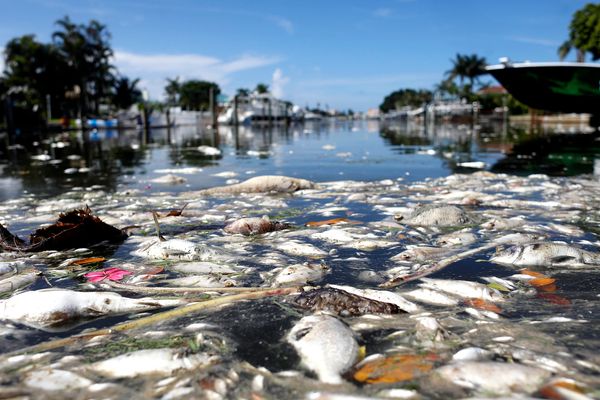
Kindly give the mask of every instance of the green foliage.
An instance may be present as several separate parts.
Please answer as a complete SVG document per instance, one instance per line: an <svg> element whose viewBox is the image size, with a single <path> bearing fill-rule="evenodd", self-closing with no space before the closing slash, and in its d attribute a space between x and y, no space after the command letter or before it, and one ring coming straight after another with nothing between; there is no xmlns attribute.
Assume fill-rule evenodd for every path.
<svg viewBox="0 0 600 400"><path fill-rule="evenodd" d="M117 79L114 85L114 91L112 97L112 103L117 107L121 109L126 109L130 108L134 104L140 102L142 99L142 95L141 91L137 87L138 79L131 81L126 77L121 77Z"/></svg>
<svg viewBox="0 0 600 400"><path fill-rule="evenodd" d="M589 3L579 10L574 14L569 27L569 39L562 44L558 49L558 53L561 60L565 58L570 53L571 49L577 50L577 60L583 62L585 58L585 53L591 53L593 61L600 59L600 4Z"/></svg>
<svg viewBox="0 0 600 400"><path fill-rule="evenodd" d="M179 104L179 99L181 88L181 84L179 81L179 76L174 79L167 78L167 84L165 87L166 100L167 104L171 106L175 106Z"/></svg>
<svg viewBox="0 0 600 400"><path fill-rule="evenodd" d="M402 107L407 106L419 107L424 103L431 101L432 97L432 93L428 90L401 89L393 92L384 98L383 102L379 107L382 112L387 112L392 110L396 110Z"/></svg>
<svg viewBox="0 0 600 400"><path fill-rule="evenodd" d="M485 58L477 56L476 54L466 55L459 54L457 53L455 58L451 60L452 64L452 68L446 72L449 81L453 81L458 78L463 86L465 78L469 83L472 89L479 81L480 76L487 73L485 70L487 63Z"/></svg>
<svg viewBox="0 0 600 400"><path fill-rule="evenodd" d="M269 86L263 83L258 83L256 86L255 91L259 94L264 94L269 92Z"/></svg>
<svg viewBox="0 0 600 400"><path fill-rule="evenodd" d="M217 101L216 98L220 93L220 87L215 83L206 81L190 80L182 83L180 87L180 105L184 108L190 110L208 110L210 102L210 89L213 88L213 100Z"/></svg>
<svg viewBox="0 0 600 400"><path fill-rule="evenodd" d="M42 121L46 119L47 99L50 99L52 116L87 116L91 114L99 115L100 104L111 104L117 107L127 107L139 98L139 90L134 86L138 81L119 76L112 63L113 51L110 45L111 36L105 25L92 19L87 25L72 22L67 16L56 22L57 28L50 43L40 43L33 34L14 38L7 42L4 49L5 67L2 83L4 89L0 90L0 98L5 99L10 96L16 127L23 128L31 124L31 120Z"/></svg>

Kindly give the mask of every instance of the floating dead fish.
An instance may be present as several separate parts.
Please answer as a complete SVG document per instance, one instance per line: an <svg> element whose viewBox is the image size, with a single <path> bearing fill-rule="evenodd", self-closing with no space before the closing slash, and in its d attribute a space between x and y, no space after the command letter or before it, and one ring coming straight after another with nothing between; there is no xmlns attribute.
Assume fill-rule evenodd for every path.
<svg viewBox="0 0 600 400"><path fill-rule="evenodd" d="M222 153L220 149L210 146L204 145L200 145L197 149L198 152L205 156L220 156Z"/></svg>
<svg viewBox="0 0 600 400"><path fill-rule="evenodd" d="M351 367L357 360L359 353L359 347L352 331L343 323L334 317L326 315L313 315L302 318L290 331L286 339L296 350L300 356L303 364L309 369L316 373L320 381L327 383L336 384L342 383L341 375Z"/></svg>
<svg viewBox="0 0 600 400"><path fill-rule="evenodd" d="M346 291L331 287L325 287L305 292L296 297L293 302L300 307L314 311L326 311L333 312L342 316L356 316L366 314L394 314L404 312L397 305L370 299L353 294Z"/></svg>
<svg viewBox="0 0 600 400"><path fill-rule="evenodd" d="M456 206L450 205L445 205L431 204L429 205L421 206L415 209L408 218L404 218L401 216L395 218L403 224L422 226L441 226L445 227L458 226L474 223L474 220L462 209Z"/></svg>
<svg viewBox="0 0 600 400"><path fill-rule="evenodd" d="M537 390L550 375L550 372L540 369L515 363L483 362L464 361L443 366L434 371L439 376L447 381L479 393L499 395L509 395L513 393L531 393Z"/></svg>
<svg viewBox="0 0 600 400"><path fill-rule="evenodd" d="M230 234L239 234L246 235L261 234L285 229L289 228L289 224L276 221L272 221L267 217L265 216L261 218L241 218L225 226L224 231Z"/></svg>
<svg viewBox="0 0 600 400"><path fill-rule="evenodd" d="M403 262L401 261L418 262L426 261L434 259L439 259L440 257L444 257L455 251L446 247L417 246L409 245L406 250L390 258L392 261Z"/></svg>
<svg viewBox="0 0 600 400"><path fill-rule="evenodd" d="M437 290L421 287L408 292L402 293L403 295L412 299L419 302L433 305L446 306L454 306L458 305L459 301L457 299Z"/></svg>
<svg viewBox="0 0 600 400"><path fill-rule="evenodd" d="M18 289L23 288L35 282L39 277L39 270L31 269L17 274L0 279L0 293L6 293L14 291Z"/></svg>
<svg viewBox="0 0 600 400"><path fill-rule="evenodd" d="M219 288L236 286L236 281L230 278L212 275L195 275L191 276L188 276L160 281L163 283L171 286L190 287L210 287Z"/></svg>
<svg viewBox="0 0 600 400"><path fill-rule="evenodd" d="M45 330L52 331L67 325L75 325L85 319L109 315L144 311L167 306L175 306L183 303L179 300L171 300L147 298L140 298L136 299L124 297L116 293L108 292L81 292L64 289L45 289L36 291L29 291L17 294L6 300L0 300L0 319L5 319Z"/></svg>
<svg viewBox="0 0 600 400"><path fill-rule="evenodd" d="M95 244L106 241L113 242L121 242L127 238L127 233L103 222L97 217L93 216L90 209L86 208L71 211L65 214L60 214L58 221L50 226L36 230L30 237L30 243L26 244L23 240L12 234L0 224L0 249L7 251L15 251L36 252L48 250L59 250L88 247Z"/></svg>
<svg viewBox="0 0 600 400"><path fill-rule="evenodd" d="M312 244L304 243L297 241L289 240L287 241L276 245L276 248L288 254L299 256L319 258L327 256L327 253L324 251L319 249Z"/></svg>
<svg viewBox="0 0 600 400"><path fill-rule="evenodd" d="M77 374L69 371L57 369L47 369L36 370L26 373L24 380L25 385L29 387L46 391L73 390L86 388L93 384L94 382Z"/></svg>
<svg viewBox="0 0 600 400"><path fill-rule="evenodd" d="M186 263L181 263L170 266L171 270L186 274L235 274L243 272L244 268L237 266L233 266L208 262L188 262Z"/></svg>
<svg viewBox="0 0 600 400"><path fill-rule="evenodd" d="M210 260L217 252L207 247L187 240L179 239L172 239L164 241L153 239L142 244L138 250L132 252L133 255L144 258L166 260L185 260L189 261L200 260Z"/></svg>
<svg viewBox="0 0 600 400"><path fill-rule="evenodd" d="M298 190L315 188L316 184L308 180L284 176L266 175L251 178L241 183L231 185L212 188L199 191L198 194L203 195L233 194L248 193L266 193L270 192L291 193Z"/></svg>
<svg viewBox="0 0 600 400"><path fill-rule="evenodd" d="M421 287L438 290L464 298L478 298L493 302L498 301L504 301L504 298L500 292L483 284L476 282L461 280L447 280L443 279L421 278L422 283L418 285Z"/></svg>
<svg viewBox="0 0 600 400"><path fill-rule="evenodd" d="M368 289L359 289L351 286L339 285L329 285L330 287L338 289L369 299L382 302L393 304L399 307L403 312L414 313L419 311L419 307L415 304L407 300L399 294L391 291Z"/></svg>
<svg viewBox="0 0 600 400"><path fill-rule="evenodd" d="M303 264L296 264L288 266L284 268L275 275L274 282L274 286L283 286L302 285L311 282L317 282L329 271L329 267L323 264L313 263L305 263Z"/></svg>
<svg viewBox="0 0 600 400"><path fill-rule="evenodd" d="M478 238L474 233L470 232L459 231L448 234L440 236L436 241L436 244L440 246L464 246L477 242Z"/></svg>
<svg viewBox="0 0 600 400"><path fill-rule="evenodd" d="M187 182L187 179L173 174L169 174L155 178L149 181L153 183L168 184L174 185L177 184L181 184Z"/></svg>
<svg viewBox="0 0 600 400"><path fill-rule="evenodd" d="M495 263L519 266L550 266L579 267L588 265L600 265L600 255L590 252L574 246L562 243L546 242L541 242L522 245L516 245L500 251L491 257L490 261Z"/></svg>
<svg viewBox="0 0 600 400"><path fill-rule="evenodd" d="M219 357L214 355L210 355L203 353L185 354L182 350L165 348L163 349L152 349L135 351L92 364L88 368L93 371L104 376L114 378L131 378L143 375L171 375L179 370L192 370L209 366L214 364L219 361Z"/></svg>

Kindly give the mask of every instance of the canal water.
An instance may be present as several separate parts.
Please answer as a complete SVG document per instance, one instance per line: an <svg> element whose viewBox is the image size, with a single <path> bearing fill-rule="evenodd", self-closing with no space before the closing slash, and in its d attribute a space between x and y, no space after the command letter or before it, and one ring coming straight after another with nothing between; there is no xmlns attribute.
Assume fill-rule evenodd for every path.
<svg viewBox="0 0 600 400"><path fill-rule="evenodd" d="M316 181L401 179L410 182L457 173L487 170L517 174L546 173L553 176L568 176L594 173L594 159L600 152L600 144L592 135L573 132L573 128L557 127L570 133L529 132L523 128L509 128L500 123L479 125L425 125L410 123L381 123L377 121L330 121L309 124L266 127L219 127L218 134L202 127L184 126L168 129L152 129L147 138L142 132L106 130L86 132L69 132L15 146L2 152L0 162L0 201L30 193L39 196L53 196L74 187L101 185L111 191L124 188L139 188L150 192L163 190L176 191L204 188L223 184L234 175L237 180L256 175L272 174L299 177ZM152 184L152 180L165 174L163 170L189 168L193 168L185 174L186 184ZM205 156L196 150L202 145L220 148L219 156Z"/></svg>
<svg viewBox="0 0 600 400"><path fill-rule="evenodd" d="M306 331L293 340L288 332L309 313L288 296L246 302L205 313L196 313L133 330L57 347L50 352L0 360L0 382L13 396L22 395L90 398L343 398L424 398L443 399L516 394L547 398L600 398L600 321L598 261L600 144L596 135L578 127L556 126L545 131L495 123L423 125L419 123L333 120L289 126L255 127L219 127L218 132L194 126L138 131L110 131L68 132L3 149L0 171L0 222L23 239L39 226L52 223L59 213L88 206L106 222L132 233L123 243L55 252L3 252L0 262L19 261L43 274L23 290L56 288L80 291L109 290L133 298L158 295L143 288L190 287L190 277L218 287L282 287L284 267L310 268L310 279L294 281L294 285L348 285L358 289L387 289L415 301L416 308L394 315L338 316L350 328L367 360L394 359L374 366L356 359L341 373L343 385L322 385L318 369L330 367L328 358L318 361L295 350ZM102 313L84 308L83 318L55 327L14 315L0 322L0 353L16 352L26 347L144 317L148 313ZM143 372L145 360L131 361L126 368L143 370L130 380L119 374L119 361L108 371L95 368L103 360L140 350L169 348L186 360L169 379L163 371ZM256 193L208 196L201 189L231 185L260 175L279 175L310 180L320 186L290 194ZM503 264L492 259L499 251L516 251L522 243L559 243L571 251L530 266ZM229 234L222 229L237 218L266 216L290 225L286 230L248 237ZM458 207L469 216L447 226L411 224L412 211L431 204ZM124 289L88 281L86 273L104 271L107 266L129 272L115 280L130 286ZM193 244L163 256L146 251L159 243L156 224L167 239ZM465 280L480 285L478 290L491 291L497 296L488 302L456 289L451 282ZM190 274L189 260L214 263L226 273ZM447 261L447 267L428 275L441 285L413 278L407 284L395 284ZM188 367L197 354L208 354L221 360L215 365ZM316 336L312 353L329 352L331 343ZM0 277L2 300L20 296L3 285ZM573 392L563 397L551 396L553 389ZM515 363L522 369L509 372L502 366ZM343 348L329 358L347 354ZM464 250L482 249L460 257ZM60 309L51 315L67 315Z"/></svg>

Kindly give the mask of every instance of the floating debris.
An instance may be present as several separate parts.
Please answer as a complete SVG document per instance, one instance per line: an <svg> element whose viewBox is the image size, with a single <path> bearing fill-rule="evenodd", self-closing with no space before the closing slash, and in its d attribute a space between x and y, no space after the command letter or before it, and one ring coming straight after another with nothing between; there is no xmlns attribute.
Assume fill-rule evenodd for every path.
<svg viewBox="0 0 600 400"><path fill-rule="evenodd" d="M272 221L267 217L265 216L261 218L242 218L231 223L225 226L224 231L230 234L239 234L246 235L261 234L281 230L286 229L291 225L276 221Z"/></svg>
<svg viewBox="0 0 600 400"><path fill-rule="evenodd" d="M294 300L294 304L306 309L314 311L329 311L345 317L367 314L395 314L403 311L397 305L367 298L356 295L343 290L331 287L326 287L305 292L300 295Z"/></svg>

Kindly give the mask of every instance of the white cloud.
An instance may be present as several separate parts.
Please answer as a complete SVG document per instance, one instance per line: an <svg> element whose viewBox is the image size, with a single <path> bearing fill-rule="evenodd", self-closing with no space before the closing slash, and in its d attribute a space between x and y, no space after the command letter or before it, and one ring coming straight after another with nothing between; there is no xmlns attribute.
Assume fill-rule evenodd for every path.
<svg viewBox="0 0 600 400"><path fill-rule="evenodd" d="M515 41L523 43L538 45L550 47L556 47L560 46L560 43L556 41L541 38L527 37L517 36L513 36L508 39Z"/></svg>
<svg viewBox="0 0 600 400"><path fill-rule="evenodd" d="M225 61L215 57L197 54L142 54L118 50L114 53L114 63L120 72L132 79L141 78L139 88L147 89L151 98L162 98L166 79L178 77L182 80L195 79L212 81L222 85L227 84L236 72L268 66L281 60L277 57L270 57L251 55L245 55L231 60Z"/></svg>
<svg viewBox="0 0 600 400"><path fill-rule="evenodd" d="M375 10L374 9L373 14L374 16L379 17L385 18L391 16L392 14L392 10L388 8L379 8Z"/></svg>
<svg viewBox="0 0 600 400"><path fill-rule="evenodd" d="M284 98L284 86L289 82L289 78L284 76L282 70L278 67L274 72L272 77L271 90L272 94L277 98Z"/></svg>
<svg viewBox="0 0 600 400"><path fill-rule="evenodd" d="M276 25L284 30L289 34L293 34L294 32L294 28L293 23L289 20L285 18L278 16L270 15L272 16L266 16L265 18L276 24Z"/></svg>

